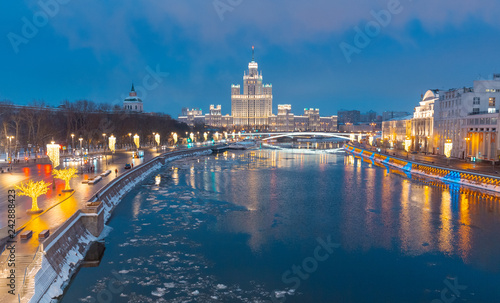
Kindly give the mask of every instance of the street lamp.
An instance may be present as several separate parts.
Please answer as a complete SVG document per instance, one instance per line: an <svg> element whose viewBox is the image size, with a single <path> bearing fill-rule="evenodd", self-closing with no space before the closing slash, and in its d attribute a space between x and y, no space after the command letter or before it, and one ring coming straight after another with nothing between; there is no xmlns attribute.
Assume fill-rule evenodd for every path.
<svg viewBox="0 0 500 303"><path fill-rule="evenodd" d="M116 136L115 138L112 134L109 138L109 148L111 152L112 158L112 163L113 161L113 155L115 151L116 147Z"/></svg>
<svg viewBox="0 0 500 303"><path fill-rule="evenodd" d="M464 158L467 158L469 154L469 146L470 138L468 137L465 138L466 144L466 146Z"/></svg>
<svg viewBox="0 0 500 303"><path fill-rule="evenodd" d="M131 147L130 145L131 149L133 145L132 133L128 133L129 136L131 140Z"/></svg>
<svg viewBox="0 0 500 303"><path fill-rule="evenodd" d="M154 137L155 137L155 141L157 145L157 151L158 153L158 148L160 144L160 134L158 133L156 133Z"/></svg>
<svg viewBox="0 0 500 303"><path fill-rule="evenodd" d="M51 141L51 144L47 144L47 154L49 158L52 163L52 168L53 170L57 167L59 166L59 161L60 163L59 156L59 152L60 146L53 141ZM55 181L53 177L53 189L55 189Z"/></svg>
<svg viewBox="0 0 500 303"><path fill-rule="evenodd" d="M453 146L452 140L451 139L447 139L444 145L444 153L448 160L448 166L450 165L450 161L451 153Z"/></svg>
<svg viewBox="0 0 500 303"><path fill-rule="evenodd" d="M74 133L71 134L72 140L72 153L74 157L74 135L75 137Z"/></svg>
<svg viewBox="0 0 500 303"><path fill-rule="evenodd" d="M408 157L408 153L410 149L411 145L411 138L409 137L407 137L404 143L405 145L405 149L407 153L407 159Z"/></svg>
<svg viewBox="0 0 500 303"><path fill-rule="evenodd" d="M138 151L140 144L140 138L136 133L133 138L135 144L137 148Z"/></svg>
<svg viewBox="0 0 500 303"><path fill-rule="evenodd" d="M9 139L8 156L8 158L10 166L10 171L12 171L12 163L11 146L11 140L14 139L14 136L7 136L7 139Z"/></svg>
<svg viewBox="0 0 500 303"><path fill-rule="evenodd" d="M78 140L80 141L80 163L81 171L83 174L83 150L82 143L83 139L81 136Z"/></svg>
<svg viewBox="0 0 500 303"><path fill-rule="evenodd" d="M174 145L176 145L178 138L177 132L176 134L174 131L173 135Z"/></svg>
<svg viewBox="0 0 500 303"><path fill-rule="evenodd" d="M107 137L106 133L101 134L103 135L104 139L103 145L105 158L106 164L106 169L107 167L107 162L106 147L106 135Z"/></svg>

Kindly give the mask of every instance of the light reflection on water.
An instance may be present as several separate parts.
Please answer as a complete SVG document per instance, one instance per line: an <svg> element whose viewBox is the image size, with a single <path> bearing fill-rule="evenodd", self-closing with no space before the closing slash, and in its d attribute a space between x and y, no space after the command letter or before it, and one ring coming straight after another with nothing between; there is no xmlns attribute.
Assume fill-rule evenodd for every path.
<svg viewBox="0 0 500 303"><path fill-rule="evenodd" d="M161 184L153 190L154 175L149 185L136 190L127 196L117 209L110 224L114 229L107 241L108 252L99 272L95 277L85 270L80 272L65 298L66 302L85 297L85 291L92 292L95 287L95 280L104 281L111 270L131 269L137 276L133 281L146 279L148 275L161 276L153 288L129 286L117 302L128 302L131 296L147 303L156 298L155 286L161 288L175 276L173 268L163 268L161 254L180 255L191 252L204 260L183 264L182 279L201 279L207 283L187 284L161 295L172 302L188 301L201 302L247 302L264 299L275 289L287 290L290 286L280 280L283 272L311 255L317 237L329 236L341 245L341 250L303 283L298 295L287 297L287 302L418 302L439 299L439 293L445 286L442 281L447 277L460 276L460 283L468 285L470 292L461 296L470 301L497 301L500 295L491 293L487 288L500 282L500 244L494 240L500 228L499 203L496 199L470 195L408 179L404 173L392 172L350 156L329 154L313 155L262 150L231 153L174 162L164 171ZM133 257L123 247L142 241L132 253L141 263L153 257L160 258L148 266L146 273L141 273L141 265L134 266L125 260ZM152 238L152 243L165 236L192 241L188 249L179 244L157 248L159 244L144 244ZM228 295L213 289L219 282L228 286ZM240 299L233 300L241 287ZM226 208L226 203L242 208ZM192 295L196 287L201 295ZM218 300L209 299L216 292Z"/></svg>

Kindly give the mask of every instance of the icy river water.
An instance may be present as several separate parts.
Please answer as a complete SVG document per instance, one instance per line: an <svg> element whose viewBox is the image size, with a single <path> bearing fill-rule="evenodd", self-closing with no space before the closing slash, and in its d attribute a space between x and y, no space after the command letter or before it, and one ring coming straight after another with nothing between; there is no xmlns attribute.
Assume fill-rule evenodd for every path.
<svg viewBox="0 0 500 303"><path fill-rule="evenodd" d="M161 172L161 183L155 186L155 175L128 194L118 206L109 222L109 234L105 239L105 251L99 267L81 268L67 289L62 302L369 302L500 302L500 202L496 199L458 191L412 179L342 154L301 154L272 150L259 150L224 153L172 162Z"/></svg>

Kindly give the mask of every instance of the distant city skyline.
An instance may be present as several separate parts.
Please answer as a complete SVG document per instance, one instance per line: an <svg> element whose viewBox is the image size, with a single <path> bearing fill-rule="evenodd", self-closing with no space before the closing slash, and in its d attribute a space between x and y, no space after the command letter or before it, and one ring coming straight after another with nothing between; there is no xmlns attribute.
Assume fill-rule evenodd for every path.
<svg viewBox="0 0 500 303"><path fill-rule="evenodd" d="M421 96L429 89L445 90L470 86L471 80L490 79L492 74L500 72L497 50L500 42L494 39L500 32L500 20L494 14L500 7L497 1L447 1L441 2L353 1L348 5L317 0L305 3L298 1L278 1L272 4L262 1L244 1L227 11L217 11L211 1L194 1L187 3L135 3L126 1L118 5L105 3L93 4L73 2L59 3L57 9L44 7L36 3L12 2L2 17L0 47L4 65L0 80L0 100L9 100L16 104L27 104L33 100L42 100L56 107L61 101L86 99L98 103L121 103L133 82L139 88L147 77L149 88L144 97L138 89L138 95L144 102L144 112L159 111L175 116L185 107L209 108L210 104L221 104L223 108L230 108L231 84L240 78L251 56L251 45L256 47L255 59L262 67L264 78L274 86L273 112L279 104L291 104L296 108L318 107L325 114L334 115L341 109L375 110L378 114L387 111L413 111ZM349 63L342 45L353 46ZM34 16L42 16L41 20L34 20ZM42 13L48 16L46 23Z"/></svg>

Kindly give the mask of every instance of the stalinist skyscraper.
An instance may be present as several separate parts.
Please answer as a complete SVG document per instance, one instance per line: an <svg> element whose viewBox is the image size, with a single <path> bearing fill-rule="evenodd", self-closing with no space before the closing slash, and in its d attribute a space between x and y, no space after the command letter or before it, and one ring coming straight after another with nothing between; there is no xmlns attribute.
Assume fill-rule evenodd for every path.
<svg viewBox="0 0 500 303"><path fill-rule="evenodd" d="M244 72L243 83L243 93L241 93L240 85L232 85L231 92L231 110L233 118L233 122L235 126L254 128L266 128L268 121L268 117L272 115L272 84L263 84L262 72L259 75L258 66L254 59L254 47L252 47L252 60L248 66L248 73Z"/></svg>

